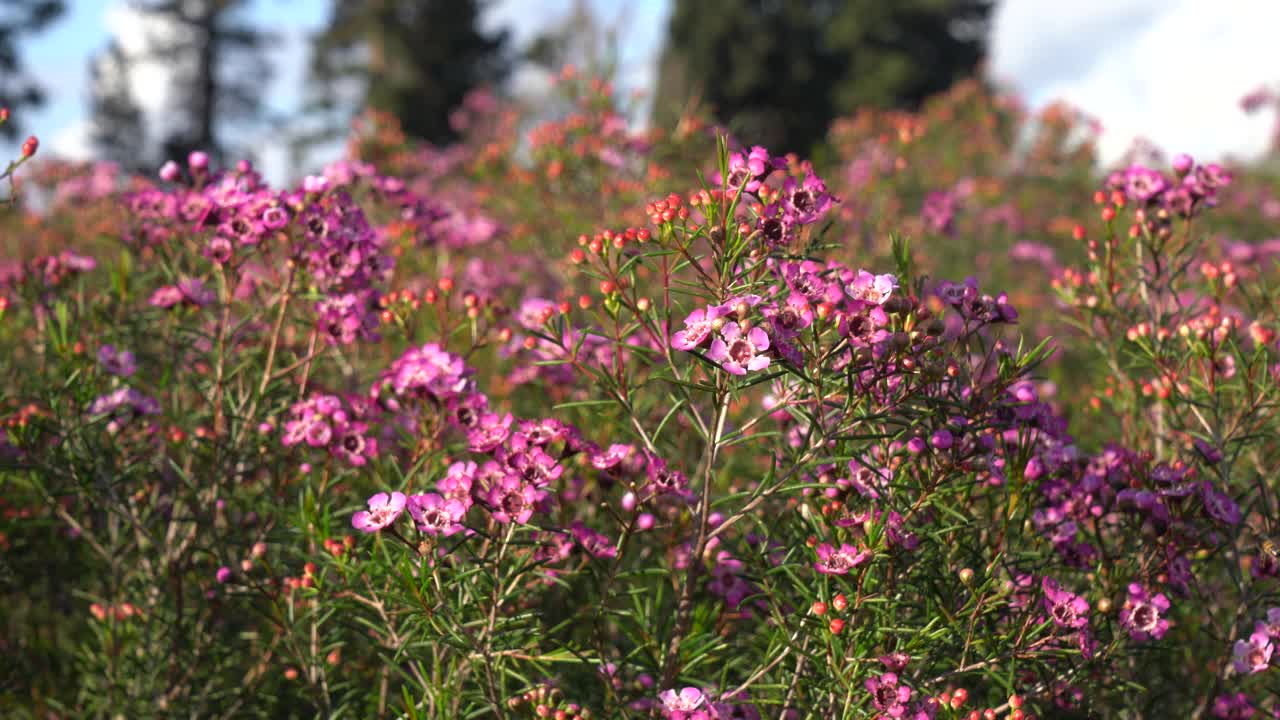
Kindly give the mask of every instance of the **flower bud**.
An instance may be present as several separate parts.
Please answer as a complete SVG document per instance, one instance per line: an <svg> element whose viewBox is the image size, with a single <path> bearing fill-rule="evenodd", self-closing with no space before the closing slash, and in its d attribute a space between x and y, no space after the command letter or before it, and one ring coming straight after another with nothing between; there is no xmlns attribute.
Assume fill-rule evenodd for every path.
<svg viewBox="0 0 1280 720"><path fill-rule="evenodd" d="M21 150L22 158L27 159L35 155L39 146L39 139L35 136L29 136L22 145Z"/></svg>
<svg viewBox="0 0 1280 720"><path fill-rule="evenodd" d="M180 176L180 169L176 162L172 161L168 161L159 169L159 177L166 182L174 182L178 180Z"/></svg>

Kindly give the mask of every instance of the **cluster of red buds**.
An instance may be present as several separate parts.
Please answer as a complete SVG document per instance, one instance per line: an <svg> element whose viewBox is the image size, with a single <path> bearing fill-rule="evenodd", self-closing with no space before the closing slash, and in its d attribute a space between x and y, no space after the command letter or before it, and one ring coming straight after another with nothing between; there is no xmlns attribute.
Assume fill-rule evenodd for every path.
<svg viewBox="0 0 1280 720"><path fill-rule="evenodd" d="M810 609L811 613L819 617L825 617L830 610L839 613L844 613L850 604L844 594L838 593L831 600L830 604L820 600L813 603ZM833 618L829 621L828 628L832 634L840 635L847 623L842 618Z"/></svg>
<svg viewBox="0 0 1280 720"><path fill-rule="evenodd" d="M689 217L689 209L683 206L683 201L679 194L673 193L664 198L645 205L645 213L653 224L658 225L671 222L677 218L683 220ZM698 205L696 193L690 200L690 205Z"/></svg>
<svg viewBox="0 0 1280 720"><path fill-rule="evenodd" d="M328 538L323 541L323 545L326 551L336 557L341 557L355 547L356 541L354 536L349 535L340 540L333 538Z"/></svg>
<svg viewBox="0 0 1280 720"><path fill-rule="evenodd" d="M127 602L116 605L104 605L95 602L90 605L89 609L94 618L100 621L104 621L109 618L120 621L133 617L143 615L142 610Z"/></svg>

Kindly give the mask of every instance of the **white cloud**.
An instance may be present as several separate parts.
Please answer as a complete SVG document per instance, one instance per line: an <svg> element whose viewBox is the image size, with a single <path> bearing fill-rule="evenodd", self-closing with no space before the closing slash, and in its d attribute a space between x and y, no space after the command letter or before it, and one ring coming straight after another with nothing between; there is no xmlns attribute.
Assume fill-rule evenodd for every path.
<svg viewBox="0 0 1280 720"><path fill-rule="evenodd" d="M89 121L81 119L60 130L47 141L48 152L63 159L74 161L87 161L93 159L95 153L91 140L91 125Z"/></svg>
<svg viewBox="0 0 1280 720"><path fill-rule="evenodd" d="M1100 120L1104 129L1099 147L1105 163L1116 160L1137 136L1146 138L1168 152L1188 152L1200 158L1254 157L1265 150L1274 118L1266 115L1248 116L1239 109L1239 98L1260 85L1280 80L1280 66L1275 64L1274 28L1280 25L1280 3L1263 0L1076 0L1067 4L1056 0L1004 0L995 13L991 52L991 75L1023 92L1034 107L1061 98Z"/></svg>

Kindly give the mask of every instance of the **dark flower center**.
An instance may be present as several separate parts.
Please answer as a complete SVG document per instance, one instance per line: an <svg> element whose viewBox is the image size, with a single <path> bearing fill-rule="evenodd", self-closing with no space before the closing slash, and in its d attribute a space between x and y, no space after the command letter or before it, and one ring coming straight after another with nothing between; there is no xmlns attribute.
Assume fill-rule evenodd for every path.
<svg viewBox="0 0 1280 720"><path fill-rule="evenodd" d="M728 350L729 357L736 363L743 364L750 361L755 356L755 348L748 340L740 338L732 342Z"/></svg>
<svg viewBox="0 0 1280 720"><path fill-rule="evenodd" d="M1155 629L1159 618L1159 615L1155 607L1149 604L1144 603L1139 605L1134 609L1132 617L1133 621L1136 628L1143 631L1151 631Z"/></svg>

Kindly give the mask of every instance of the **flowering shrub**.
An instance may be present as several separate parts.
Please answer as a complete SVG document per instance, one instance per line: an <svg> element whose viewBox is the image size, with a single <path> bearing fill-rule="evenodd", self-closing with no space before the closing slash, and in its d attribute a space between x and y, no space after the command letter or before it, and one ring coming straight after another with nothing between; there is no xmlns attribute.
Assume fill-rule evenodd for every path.
<svg viewBox="0 0 1280 720"><path fill-rule="evenodd" d="M1275 645L1280 641L1280 553L1275 552L1280 362L1272 268L1233 262L1200 227L1262 181L1183 157L1092 178L1052 122L1013 171L1001 111L970 87L919 116L892 116L904 137L925 141L935 108L971 108L981 129L962 164L1012 187L1056 176L1050 220L1029 200L1026 223L1063 237L1044 278L977 279L962 257L992 223L982 205L995 195L933 171L910 176L918 149L870 137L879 118L856 119L833 133L839 171L689 131L678 137L630 132L604 83L583 81L570 115L535 128L524 148L510 144L513 113L489 96L471 97L456 119L470 134L460 149L413 149L379 118L363 119L353 156L289 189L270 188L248 163L219 171L199 152L148 181L73 187L120 212L106 232L83 237L71 231L90 200L0 217L65 244L22 257L1 275L5 433L0 439L8 711L36 716L152 715L641 718L1257 717L1278 713Z"/></svg>

